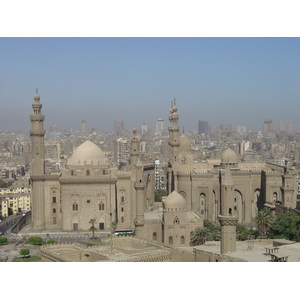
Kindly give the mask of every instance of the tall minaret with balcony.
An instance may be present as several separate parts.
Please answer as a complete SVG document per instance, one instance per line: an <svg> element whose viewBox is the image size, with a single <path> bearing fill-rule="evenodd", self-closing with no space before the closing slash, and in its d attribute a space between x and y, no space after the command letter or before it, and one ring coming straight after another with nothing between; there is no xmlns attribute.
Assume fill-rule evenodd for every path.
<svg viewBox="0 0 300 300"><path fill-rule="evenodd" d="M145 189L145 185L143 177L143 165L139 157L138 160L135 166L136 176L136 180L134 184L134 187L136 191L136 218L134 223L135 225L136 236L140 239L143 235L143 227L145 223L144 214Z"/></svg>
<svg viewBox="0 0 300 300"><path fill-rule="evenodd" d="M236 250L236 227L238 219L238 215L234 215L234 185L229 164L226 164L225 168L224 173L221 173L221 213L218 217L221 227L221 254L235 252Z"/></svg>
<svg viewBox="0 0 300 300"><path fill-rule="evenodd" d="M45 214L44 191L45 165L44 154L44 140L45 130L43 130L44 115L41 114L42 105L40 102L40 97L37 90L34 96L34 102L32 105L33 109L33 113L30 117L32 127L30 131L31 141L32 144L31 148L31 171L32 193L32 214L33 230L41 230L45 228Z"/></svg>
<svg viewBox="0 0 300 300"><path fill-rule="evenodd" d="M169 141L168 141L170 153L169 154L169 160L171 165L174 166L174 165L178 159L179 145L180 147L179 136L179 129L178 122L179 116L177 113L176 99L175 98L170 111L169 122L170 120L170 126L168 127L169 133Z"/></svg>
<svg viewBox="0 0 300 300"><path fill-rule="evenodd" d="M43 130L43 124L45 116L41 114L42 105L40 102L40 97L37 89L34 98L34 102L32 105L33 109L33 113L30 117L32 127L30 131L31 141L32 145L31 154L32 164L31 162L32 174L35 175L44 175L45 171L44 150L44 140L45 130Z"/></svg>
<svg viewBox="0 0 300 300"><path fill-rule="evenodd" d="M139 145L139 139L137 135L137 129L135 128L133 128L132 133L133 131L133 136L131 140L131 144L130 159L131 170L134 170L140 154Z"/></svg>

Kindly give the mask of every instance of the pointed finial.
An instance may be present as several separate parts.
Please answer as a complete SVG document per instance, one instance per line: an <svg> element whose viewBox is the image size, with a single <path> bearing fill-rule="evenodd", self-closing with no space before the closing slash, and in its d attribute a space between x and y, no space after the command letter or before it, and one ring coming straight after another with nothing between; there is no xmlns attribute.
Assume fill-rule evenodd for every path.
<svg viewBox="0 0 300 300"><path fill-rule="evenodd" d="M171 101L171 109L173 106L173 101Z"/></svg>
<svg viewBox="0 0 300 300"><path fill-rule="evenodd" d="M173 99L174 103L174 106L176 106L176 98Z"/></svg>
<svg viewBox="0 0 300 300"><path fill-rule="evenodd" d="M182 126L182 130L184 134L184 126Z"/></svg>
<svg viewBox="0 0 300 300"><path fill-rule="evenodd" d="M38 94L38 88L36 88L36 94Z"/></svg>

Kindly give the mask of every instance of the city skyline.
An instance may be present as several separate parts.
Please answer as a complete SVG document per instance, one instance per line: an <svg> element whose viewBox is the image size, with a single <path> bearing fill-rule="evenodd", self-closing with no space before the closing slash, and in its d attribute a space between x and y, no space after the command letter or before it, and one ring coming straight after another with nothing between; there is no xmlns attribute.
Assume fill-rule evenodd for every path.
<svg viewBox="0 0 300 300"><path fill-rule="evenodd" d="M141 129L143 123L155 130L156 119L163 118L167 127L171 103L175 97L180 118L178 124L188 132L197 130L199 119L207 120L213 129L222 124L231 124L234 130L239 126L246 126L247 130L262 131L264 120L272 119L276 129L279 121L292 121L294 131L300 131L300 121L297 115L299 106L300 92L298 82L300 81L298 52L300 48L300 38L0 38L0 89L1 107L0 130L28 131L30 127L31 104L37 87L41 97L42 111L45 116L45 128L54 125L66 129L81 130L81 119L86 119L87 128L96 128L109 132L114 130L114 121L123 120L126 131L134 127Z"/></svg>

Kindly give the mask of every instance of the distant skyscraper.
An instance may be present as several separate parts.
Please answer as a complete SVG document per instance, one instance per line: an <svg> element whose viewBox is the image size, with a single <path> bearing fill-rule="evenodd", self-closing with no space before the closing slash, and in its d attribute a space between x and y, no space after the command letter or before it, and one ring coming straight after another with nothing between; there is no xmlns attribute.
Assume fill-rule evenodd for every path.
<svg viewBox="0 0 300 300"><path fill-rule="evenodd" d="M200 120L198 122L198 134L206 134L210 132L210 125L209 127L208 121Z"/></svg>
<svg viewBox="0 0 300 300"><path fill-rule="evenodd" d="M237 132L240 134L245 134L246 132L246 126L237 126Z"/></svg>
<svg viewBox="0 0 300 300"><path fill-rule="evenodd" d="M288 134L292 134L293 132L293 128L292 121L287 121L286 125L287 131Z"/></svg>
<svg viewBox="0 0 300 300"><path fill-rule="evenodd" d="M274 124L273 124L271 119L267 120L264 121L263 130L264 137L269 137L271 136L269 135L274 133Z"/></svg>
<svg viewBox="0 0 300 300"><path fill-rule="evenodd" d="M285 130L284 123L285 122L280 120L278 123L278 131L280 132L284 132Z"/></svg>
<svg viewBox="0 0 300 300"><path fill-rule="evenodd" d="M144 122L142 125L142 134L146 132L147 132L147 126Z"/></svg>
<svg viewBox="0 0 300 300"><path fill-rule="evenodd" d="M86 132L86 121L84 118L82 121L82 132Z"/></svg>
<svg viewBox="0 0 300 300"><path fill-rule="evenodd" d="M156 127L156 131L157 133L161 133L164 129L164 120L160 118L158 120L157 118Z"/></svg>
<svg viewBox="0 0 300 300"><path fill-rule="evenodd" d="M124 132L124 121L114 121L114 126L115 134L118 136L122 135Z"/></svg>
<svg viewBox="0 0 300 300"><path fill-rule="evenodd" d="M231 132L232 130L232 124L220 124L219 129L223 132Z"/></svg>

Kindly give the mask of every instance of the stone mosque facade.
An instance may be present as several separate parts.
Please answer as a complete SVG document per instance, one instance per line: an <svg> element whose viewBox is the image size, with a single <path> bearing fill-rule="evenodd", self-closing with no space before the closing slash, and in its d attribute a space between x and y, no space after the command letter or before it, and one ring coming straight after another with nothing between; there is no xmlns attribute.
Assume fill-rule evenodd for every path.
<svg viewBox="0 0 300 300"><path fill-rule="evenodd" d="M117 229L134 229L138 238L160 242L175 246L189 246L191 232L198 227L202 227L205 219L221 224L224 236L234 238L236 223L250 225L258 210L265 206L272 208L279 202L288 207L296 208L296 175L291 168L268 163L239 163L236 153L230 149L224 151L220 161L209 161L201 163L193 163L191 142L185 134L179 135L178 114L176 105L172 105L169 118L169 162L167 174L167 196L160 207L154 201L154 165L144 164L139 157L139 139L134 128L131 142L130 163L126 171L120 171L108 162L103 151L89 139L75 149L66 166L54 174L45 174L44 143L45 130L43 128L44 116L41 112L40 97L37 93L34 97L33 113L30 117L32 128L30 132L32 144L32 172L31 176L32 194L32 222L34 231L88 231L91 226L89 222L92 218L96 220L95 225L98 231L111 232L113 222L117 222ZM234 251L232 244L225 246L225 250Z"/></svg>

